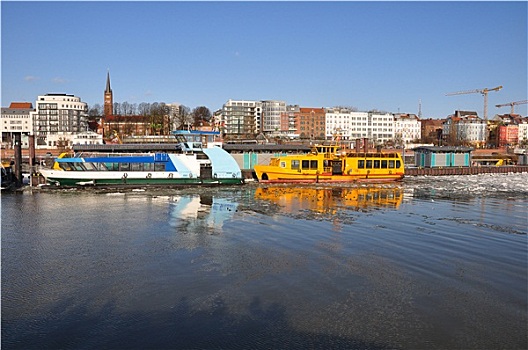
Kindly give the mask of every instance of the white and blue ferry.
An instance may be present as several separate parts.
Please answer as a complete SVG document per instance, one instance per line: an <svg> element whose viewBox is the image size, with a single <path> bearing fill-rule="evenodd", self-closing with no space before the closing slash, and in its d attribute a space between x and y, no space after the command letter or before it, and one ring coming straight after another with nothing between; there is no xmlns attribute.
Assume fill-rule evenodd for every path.
<svg viewBox="0 0 528 350"><path fill-rule="evenodd" d="M162 186L197 185L226 185L243 184L244 180L241 170L234 158L230 154L213 142L209 143L208 147L203 147L209 134L216 132L190 131L175 131L171 136L150 136L125 139L121 144L73 145L74 155L64 153L56 159L52 168L42 168L38 170L45 177L48 184L63 187L92 186L141 186L145 185Z"/></svg>

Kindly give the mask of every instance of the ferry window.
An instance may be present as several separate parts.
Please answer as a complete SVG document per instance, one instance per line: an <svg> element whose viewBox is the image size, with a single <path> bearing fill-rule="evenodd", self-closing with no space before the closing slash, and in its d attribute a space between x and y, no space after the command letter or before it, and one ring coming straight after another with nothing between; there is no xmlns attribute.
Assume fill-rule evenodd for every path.
<svg viewBox="0 0 528 350"><path fill-rule="evenodd" d="M130 163L120 163L119 166L119 170L125 171L129 171L130 169Z"/></svg>
<svg viewBox="0 0 528 350"><path fill-rule="evenodd" d="M386 169L388 166L387 160L381 160L381 168Z"/></svg>
<svg viewBox="0 0 528 350"><path fill-rule="evenodd" d="M144 171L152 171L153 169L153 163L144 163L143 166Z"/></svg>
<svg viewBox="0 0 528 350"><path fill-rule="evenodd" d="M366 160L366 167L367 169L371 169L372 167L372 160Z"/></svg>
<svg viewBox="0 0 528 350"><path fill-rule="evenodd" d="M380 160L374 160L374 164L373 166L374 168L378 168L379 170L380 166Z"/></svg>
<svg viewBox="0 0 528 350"><path fill-rule="evenodd" d="M318 162L317 160L314 160L310 161L310 168L313 169L317 169L318 167Z"/></svg>
<svg viewBox="0 0 528 350"><path fill-rule="evenodd" d="M155 163L154 166L154 170L157 171L165 171L165 164L163 163Z"/></svg>
<svg viewBox="0 0 528 350"><path fill-rule="evenodd" d="M78 171L83 171L85 170L80 163L79 163L73 162L75 163L71 163L74 169Z"/></svg>
<svg viewBox="0 0 528 350"><path fill-rule="evenodd" d="M97 170L105 171L108 170L105 164L103 163L95 163Z"/></svg>
<svg viewBox="0 0 528 350"><path fill-rule="evenodd" d="M401 167L401 163L400 160L396 160L396 168L400 168Z"/></svg>
<svg viewBox="0 0 528 350"><path fill-rule="evenodd" d="M130 170L133 171L141 171L142 169L142 164L140 163L131 163Z"/></svg>
<svg viewBox="0 0 528 350"><path fill-rule="evenodd" d="M113 171L117 171L118 169L118 163L107 163L105 164L108 170Z"/></svg>
<svg viewBox="0 0 528 350"><path fill-rule="evenodd" d="M94 164L92 163L87 162L85 163L84 164L85 168L90 171L92 171L97 170Z"/></svg>
<svg viewBox="0 0 528 350"><path fill-rule="evenodd" d="M291 163L291 169L299 169L299 164L300 166L299 160L292 160Z"/></svg>
<svg viewBox="0 0 528 350"><path fill-rule="evenodd" d="M395 161L393 160L389 160L389 168L394 168L395 167L394 164L395 166Z"/></svg>
<svg viewBox="0 0 528 350"><path fill-rule="evenodd" d="M310 161L308 160L302 160L302 169L309 169L310 163Z"/></svg>
<svg viewBox="0 0 528 350"><path fill-rule="evenodd" d="M69 163L59 163L60 167L65 170L68 171L74 170Z"/></svg>
<svg viewBox="0 0 528 350"><path fill-rule="evenodd" d="M282 168L286 168L286 162L285 161L281 161L280 163L280 167Z"/></svg>
<svg viewBox="0 0 528 350"><path fill-rule="evenodd" d="M360 169L364 169L365 167L365 161L363 160L358 160L358 168Z"/></svg>

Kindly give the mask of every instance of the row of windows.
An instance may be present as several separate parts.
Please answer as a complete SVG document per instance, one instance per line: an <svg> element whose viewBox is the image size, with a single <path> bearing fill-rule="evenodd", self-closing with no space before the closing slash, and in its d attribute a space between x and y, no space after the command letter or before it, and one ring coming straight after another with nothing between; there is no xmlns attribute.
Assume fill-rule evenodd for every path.
<svg viewBox="0 0 528 350"><path fill-rule="evenodd" d="M379 160L375 159L377 160L358 160L358 169L389 169L400 168L401 164L401 160Z"/></svg>
<svg viewBox="0 0 528 350"><path fill-rule="evenodd" d="M371 160L366 160L362 159L358 161L358 169L396 169L401 167L401 161L399 160L375 159ZM291 169L314 170L318 169L318 160L291 160Z"/></svg>
<svg viewBox="0 0 528 350"><path fill-rule="evenodd" d="M4 128L4 130L22 130L25 128L22 126L11 126L9 129L6 125ZM27 126L25 129L27 130Z"/></svg>
<svg viewBox="0 0 528 350"><path fill-rule="evenodd" d="M110 163L88 162L81 163L77 162L59 162L61 168L67 171L166 171L165 163Z"/></svg>

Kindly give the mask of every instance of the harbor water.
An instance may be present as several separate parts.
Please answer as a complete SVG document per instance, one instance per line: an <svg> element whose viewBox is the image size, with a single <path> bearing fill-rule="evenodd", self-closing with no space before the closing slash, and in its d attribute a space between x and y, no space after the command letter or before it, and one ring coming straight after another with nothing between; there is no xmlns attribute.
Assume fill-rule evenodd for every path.
<svg viewBox="0 0 528 350"><path fill-rule="evenodd" d="M267 185L252 183L237 187L112 190L29 190L1 195L1 273L2 349L527 349L527 292L528 174L484 174L480 175L405 178L403 182L381 185Z"/></svg>

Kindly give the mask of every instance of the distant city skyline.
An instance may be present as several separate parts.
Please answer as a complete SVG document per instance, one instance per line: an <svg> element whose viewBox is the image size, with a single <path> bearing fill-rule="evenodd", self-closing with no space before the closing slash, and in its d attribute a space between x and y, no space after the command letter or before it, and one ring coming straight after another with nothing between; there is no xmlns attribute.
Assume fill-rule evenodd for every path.
<svg viewBox="0 0 528 350"><path fill-rule="evenodd" d="M527 2L199 2L66 2L42 2L4 1L0 3L2 24L2 108L13 102L35 102L38 95L64 93L78 96L90 106L103 104L108 70L111 77L114 102L151 102L179 103L192 108L204 105L214 112L229 100L277 100L304 107L352 106L361 111L374 110L418 114L421 100L422 118L445 118L456 110L473 110L483 117L484 99L480 93L445 96L449 93L504 86L501 90L488 93L488 118L510 112L510 107L496 108L495 105L527 99ZM528 104L515 106L515 113L527 116Z"/></svg>

